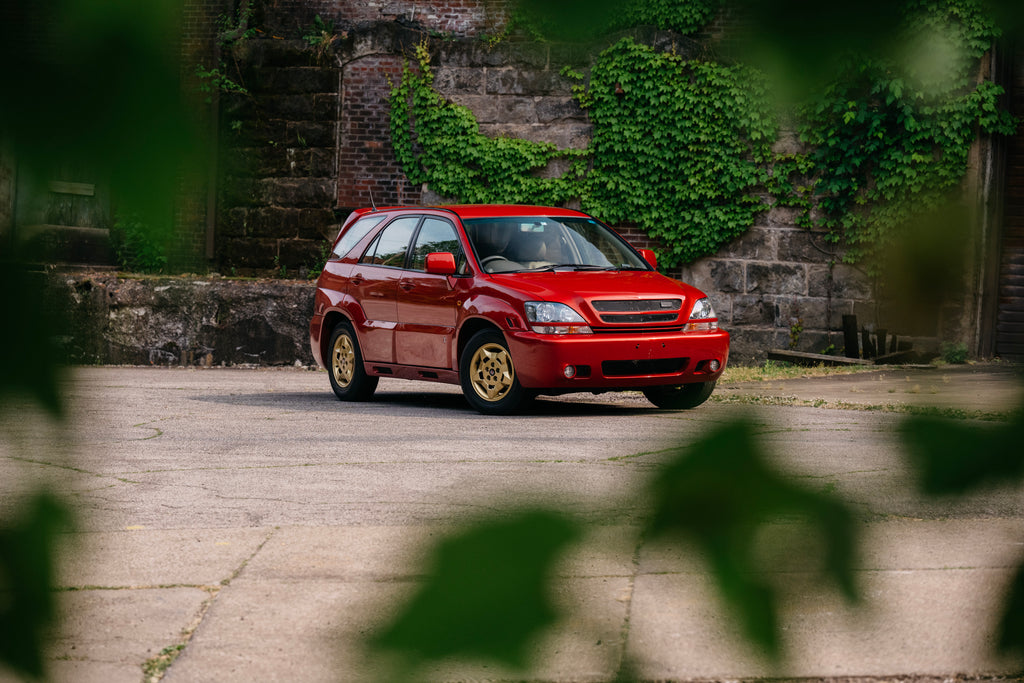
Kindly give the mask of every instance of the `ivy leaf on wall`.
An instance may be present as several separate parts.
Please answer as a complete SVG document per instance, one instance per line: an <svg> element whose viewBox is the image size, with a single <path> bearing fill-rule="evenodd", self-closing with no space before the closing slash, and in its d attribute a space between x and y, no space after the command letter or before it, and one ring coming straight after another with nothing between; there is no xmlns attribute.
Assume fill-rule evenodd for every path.
<svg viewBox="0 0 1024 683"><path fill-rule="evenodd" d="M803 533L807 526L789 524L797 533L788 539L811 567L819 548L823 554L820 558L821 573L834 582L848 600L857 600L853 569L857 539L852 513L838 498L800 486L771 466L757 441L751 421L740 420L722 426L679 452L657 475L650 488L655 507L648 531L650 537L689 541L706 559L721 593L752 642L777 661L783 653L778 617L781 572L773 574L773 567L758 549L758 538L773 524L793 519L804 520L822 541L822 547L813 545L812 534Z"/></svg>
<svg viewBox="0 0 1024 683"><path fill-rule="evenodd" d="M435 548L425 582L391 624L373 638L371 646L378 650L396 651L404 655L409 671L425 663L450 657L487 660L522 669L529 663L530 648L535 637L556 620L557 612L546 589L553 565L559 556L580 533L578 525L558 513L541 509L524 509L505 516L480 520L442 540Z"/></svg>

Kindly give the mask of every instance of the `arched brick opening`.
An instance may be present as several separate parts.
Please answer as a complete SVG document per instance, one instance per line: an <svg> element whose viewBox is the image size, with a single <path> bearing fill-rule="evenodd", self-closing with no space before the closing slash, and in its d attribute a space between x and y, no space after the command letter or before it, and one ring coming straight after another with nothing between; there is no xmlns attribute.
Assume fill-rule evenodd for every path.
<svg viewBox="0 0 1024 683"><path fill-rule="evenodd" d="M373 204L379 206L413 204L420 203L421 189L409 183L396 158L390 141L389 102L390 84L400 80L404 61L402 57L393 55L367 55L342 65L341 78L338 136L338 185L337 206L348 210Z"/></svg>

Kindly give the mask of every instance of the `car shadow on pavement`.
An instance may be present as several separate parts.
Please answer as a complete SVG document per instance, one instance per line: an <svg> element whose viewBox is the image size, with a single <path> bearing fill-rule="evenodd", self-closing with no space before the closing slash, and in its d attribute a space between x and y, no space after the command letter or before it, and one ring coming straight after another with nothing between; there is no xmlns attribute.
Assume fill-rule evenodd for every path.
<svg viewBox="0 0 1024 683"><path fill-rule="evenodd" d="M386 408L425 410L433 412L452 412L482 417L469 406L461 394L448 392L391 391L376 394L370 401L346 402L337 400L330 392L269 392L214 395L200 394L192 396L192 400L238 406L275 408L290 410L312 410L334 412L343 411L356 414L377 413ZM517 416L552 416L563 417L605 415L627 416L642 415L653 415L661 411L651 406L596 401L588 396L588 400L574 401L570 398L541 397L527 404Z"/></svg>

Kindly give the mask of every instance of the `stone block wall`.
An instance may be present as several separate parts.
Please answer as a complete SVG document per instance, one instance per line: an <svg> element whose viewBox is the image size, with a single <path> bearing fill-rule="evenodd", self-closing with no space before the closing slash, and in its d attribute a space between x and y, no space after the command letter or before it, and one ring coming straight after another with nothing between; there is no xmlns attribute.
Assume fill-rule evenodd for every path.
<svg viewBox="0 0 1024 683"><path fill-rule="evenodd" d="M288 276L312 266L322 257L323 244L337 233L339 212L335 210L337 185L338 74L335 69L318 64L303 41L247 41L244 52L235 56L243 66L238 80L250 94L221 96L221 114L224 143L218 203L216 259L218 269L229 275L274 269Z"/></svg>
<svg viewBox="0 0 1024 683"><path fill-rule="evenodd" d="M568 63L560 60L559 46L545 43L503 43L491 50L479 49L471 44L435 51L434 66L434 88L443 95L472 111L483 134L492 137L505 136L553 144L562 149L582 149L589 145L592 127L585 114L572 97L571 88L575 82L561 75L559 70Z"/></svg>
<svg viewBox="0 0 1024 683"><path fill-rule="evenodd" d="M430 49L435 88L445 97L472 110L484 134L550 142L562 148L586 148L592 126L571 95L574 82L560 75L563 65L585 71L602 48L505 40L492 46L474 36L487 29L494 17L486 1L460 5L469 19L450 37L424 19L411 20L400 13L430 10L429 6L371 3L361 5L297 0L261 10L275 13L264 26L278 26L280 33L249 40L230 57L241 65L240 81L252 94L222 98L221 115L225 140L218 208L216 267L224 274L272 271L294 276L315 265L349 211L362 206L445 202L426 187L413 186L401 171L391 146L389 92L419 44L425 41ZM955 338L945 333L963 321L963 309L944 311L937 330L902 331L900 318L875 301L874 283L862 270L846 265L823 235L796 226L796 211L778 208L763 212L747 233L714 255L671 273L707 291L734 340L734 358L761 359L768 348L780 347L815 352L842 347L842 315L854 313L862 325L924 336ZM315 14L335 23L336 39L327 55L319 55L299 36ZM678 52L700 51L701 45L664 32L640 30L630 32L639 41ZM620 232L637 247L658 247L656 241L634 226L620 226ZM793 152L796 142L791 134L779 142L777 152ZM547 172L561 172L556 161Z"/></svg>
<svg viewBox="0 0 1024 683"><path fill-rule="evenodd" d="M231 150L222 185L218 243L219 269L225 274L276 268L293 274L312 262L352 208L441 201L427 189L411 185L396 162L390 142L389 90L425 33L393 24L349 31L335 44L331 63L319 62L303 40L249 40L241 77L252 96L231 98L222 107ZM840 330L843 313L865 314L864 323L874 323L871 284L863 273L846 265L829 265L841 260L820 235L795 227L795 211L777 208L761 214L753 228L713 257L705 258L672 274L707 291L726 328L733 332L735 359L761 358L768 347L787 347L816 352L842 344ZM503 42L490 49L480 40L433 40L429 40L435 88L445 97L472 110L484 134L550 142L562 148L586 148L592 126L571 95L573 82L559 74L565 64L585 70L598 52L554 44ZM620 232L637 247L658 247L656 242L635 226L624 226ZM673 38L651 31L637 37L655 45Z"/></svg>
<svg viewBox="0 0 1024 683"><path fill-rule="evenodd" d="M64 322L63 351L68 362L82 364L183 365L312 365L313 360L308 341L308 325L313 312L313 283L275 280L240 281L217 278L123 278L103 273L53 274L47 279L51 304Z"/></svg>
<svg viewBox="0 0 1024 683"><path fill-rule="evenodd" d="M338 40L328 61L319 60L304 40L249 39L233 57L242 65L238 79L250 95L221 95L221 115L226 147L220 183L216 267L226 275L275 270L291 274L313 266L322 256L326 240L335 236L342 220L356 207L421 203L424 189L408 183L391 146L389 92L425 33L393 24L349 31ZM553 143L561 147L583 148L589 143L590 124L571 96L571 82L557 74L562 62L550 54L558 45L504 43L490 50L478 39L456 41L432 40L438 91L473 110L485 135L505 135Z"/></svg>
<svg viewBox="0 0 1024 683"><path fill-rule="evenodd" d="M318 14L323 21L333 23L337 29L345 30L377 23L395 22L422 27L436 34L474 36L484 32L500 30L506 20L506 3L501 0L430 0L426 2L414 0L366 0L362 2L352 2L344 0L278 0L259 8L261 24L286 37L309 30Z"/></svg>
<svg viewBox="0 0 1024 683"><path fill-rule="evenodd" d="M761 215L752 229L714 256L703 258L672 273L709 294L723 327L733 332L732 353L736 358L746 360L762 357L768 348L783 348L822 354L831 345L837 350L843 347L842 318L843 314L857 314L860 322L873 327L875 322L872 300L872 283L865 273L854 267L838 263L820 234L792 226L793 215L786 209L773 209Z"/></svg>

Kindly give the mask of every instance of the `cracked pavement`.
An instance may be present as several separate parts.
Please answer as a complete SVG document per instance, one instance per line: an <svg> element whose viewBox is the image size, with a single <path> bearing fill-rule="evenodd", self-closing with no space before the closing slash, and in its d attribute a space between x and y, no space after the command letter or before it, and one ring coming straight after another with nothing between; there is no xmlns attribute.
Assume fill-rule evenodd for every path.
<svg viewBox="0 0 1024 683"><path fill-rule="evenodd" d="M899 413L832 408L902 402L961 405L979 412L1005 412L1020 404L1021 385L1009 367L862 375L719 387L720 401L678 413L655 410L635 394L576 395L540 401L530 415L488 418L471 411L453 386L382 380L374 402L347 405L333 398L324 372L294 369L77 368L64 384L70 418L61 426L24 408L4 423L8 436L0 450L0 514L9 515L27 488L44 481L68 501L78 520L57 574L65 620L48 657L54 681L136 682L163 651L179 653L164 672L164 681L371 681L382 669L359 647L362 639L419 580L424 549L454 522L513 503L556 505L588 524L587 539L559 566L556 590L568 616L537 647L537 667L527 675L480 665L438 667L427 674L437 680L610 681L625 657L642 680L730 679L764 677L946 677L961 674L1003 677L1021 669L1023 663L997 658L991 649L1001 592L1024 555L1024 490L1000 488L956 502L923 500L914 492L908 469L893 439ZM812 487L840 493L861 513L866 546L857 568L868 607L854 612L831 593L801 593L782 616L791 656L775 670L740 641L699 559L671 547L640 543L637 532L644 506L637 493L670 449L739 414L752 414L771 457ZM790 405L748 405L728 400L735 396L791 397ZM807 573L801 558L790 557L781 572Z"/></svg>

